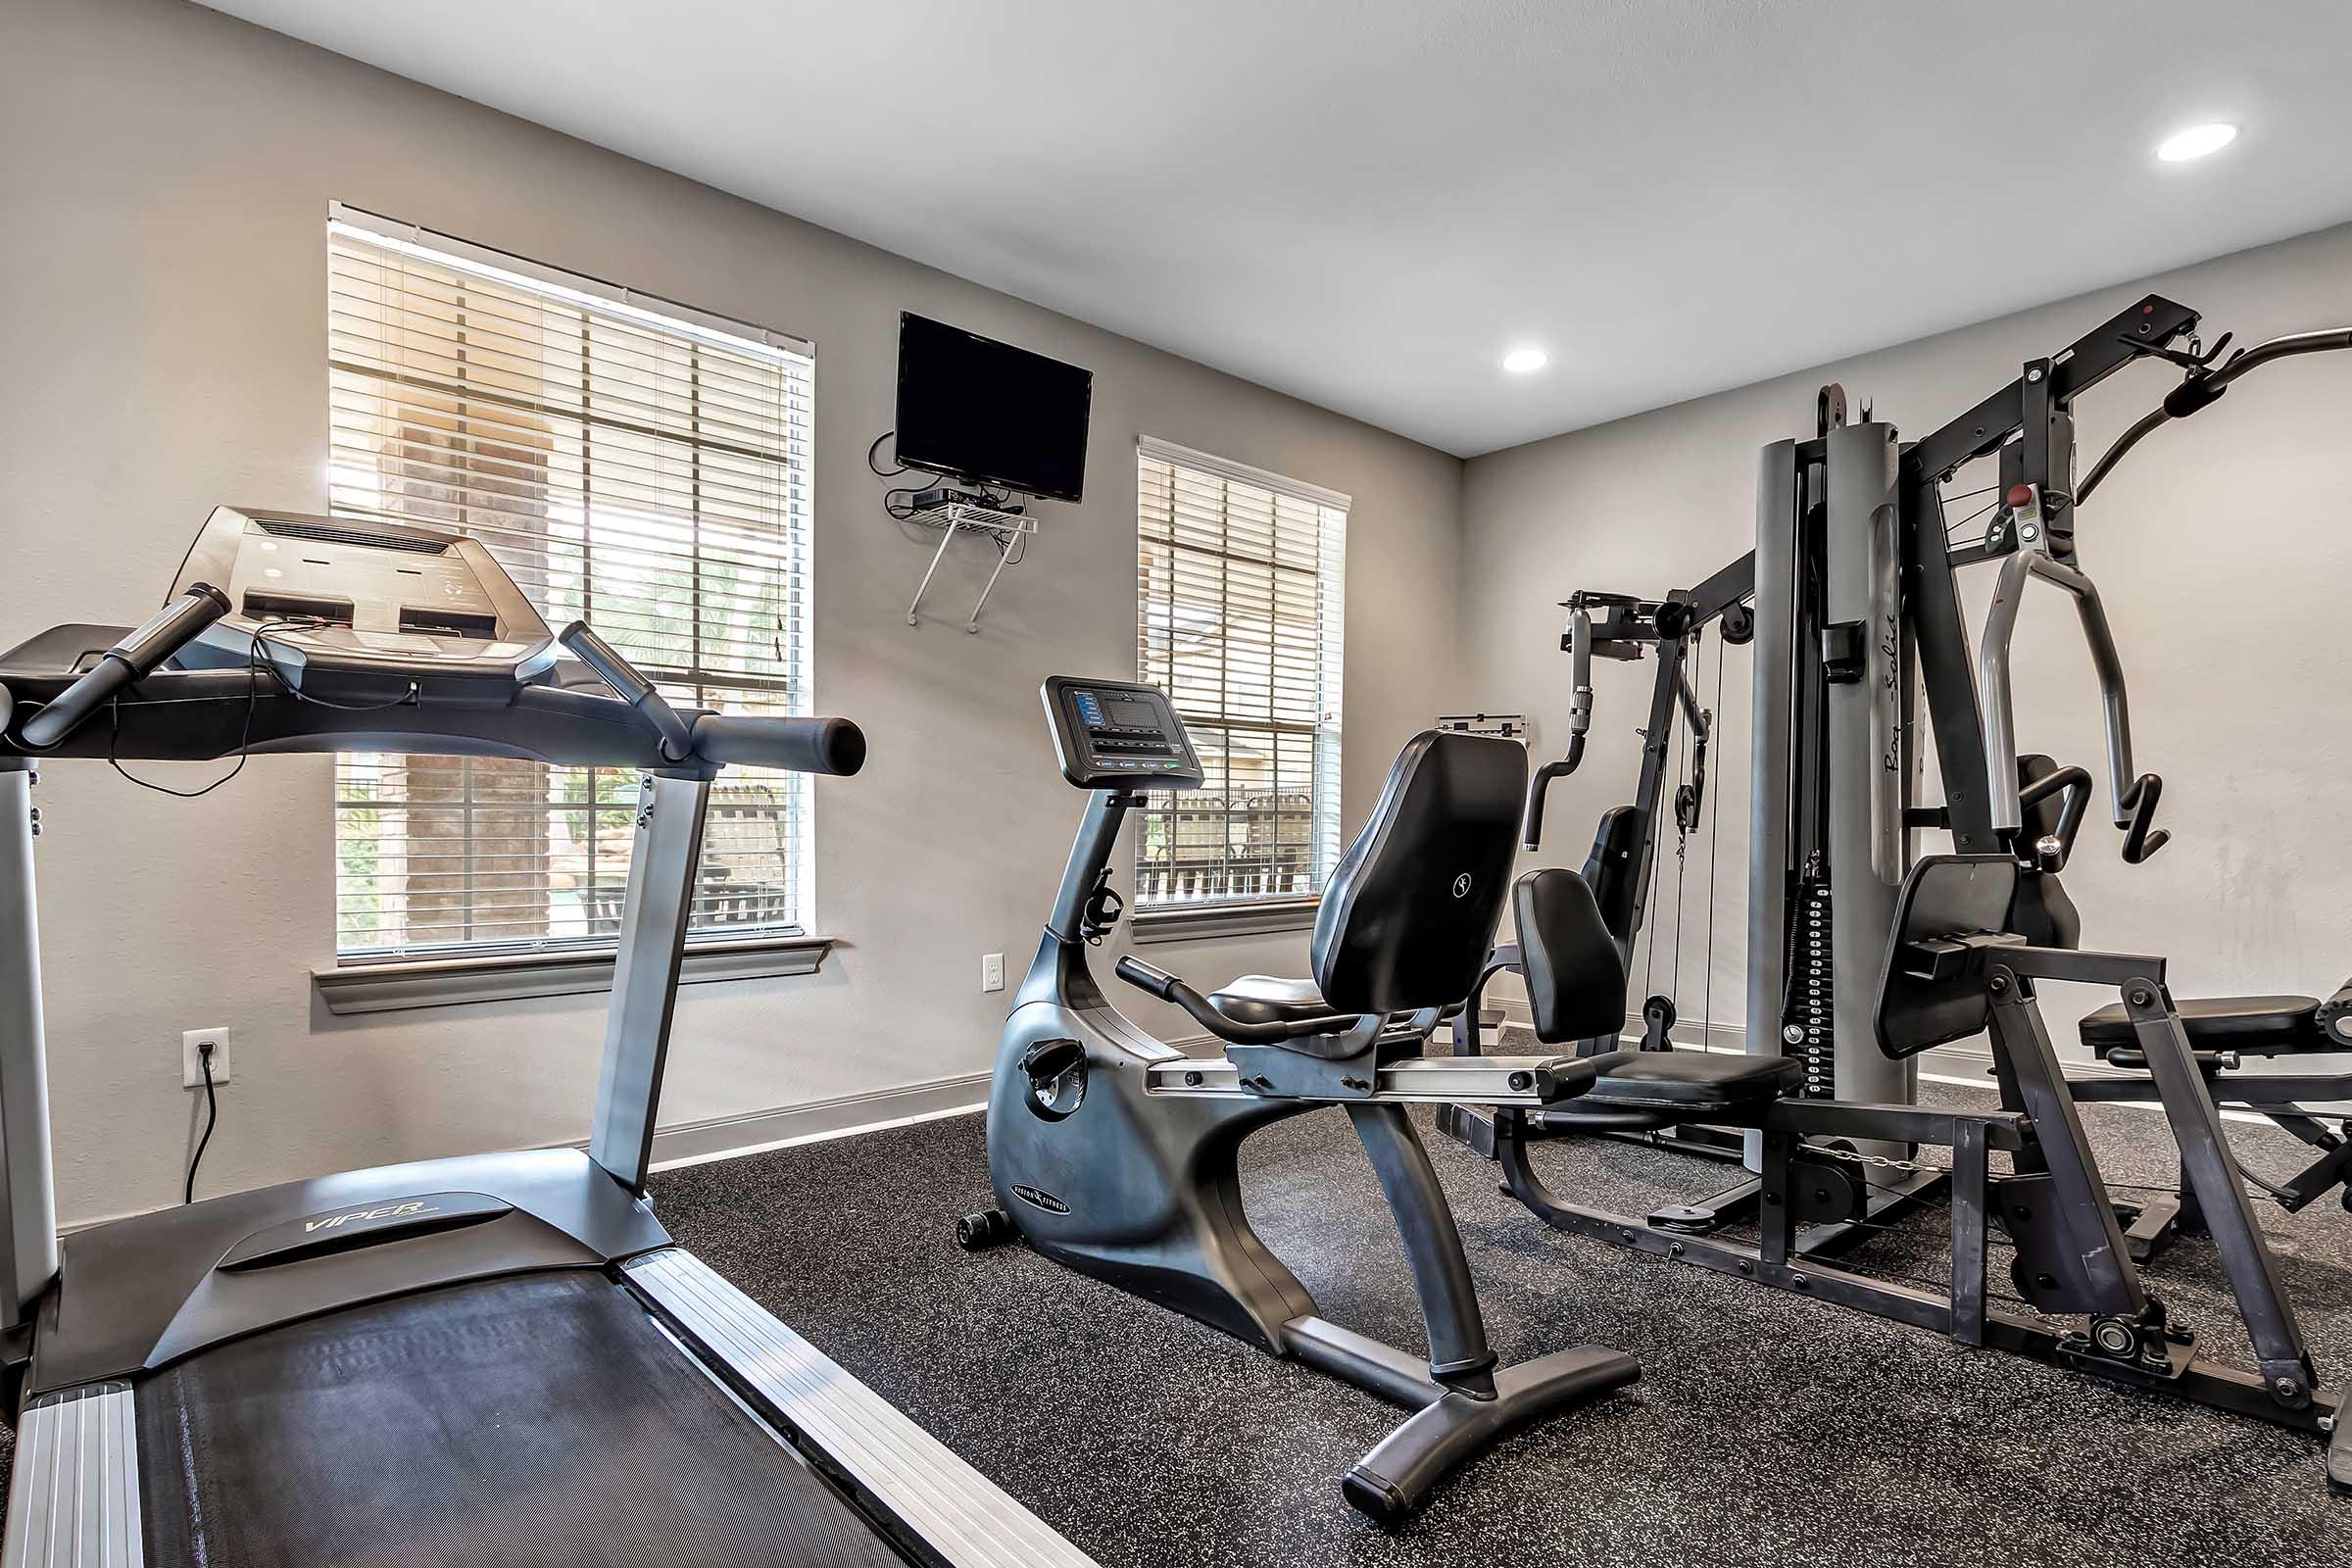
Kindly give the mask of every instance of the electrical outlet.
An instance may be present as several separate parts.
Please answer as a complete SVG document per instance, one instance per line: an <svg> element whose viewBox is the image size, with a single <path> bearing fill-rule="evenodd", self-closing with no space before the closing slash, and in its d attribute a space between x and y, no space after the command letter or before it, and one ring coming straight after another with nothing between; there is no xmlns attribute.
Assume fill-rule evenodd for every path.
<svg viewBox="0 0 2352 1568"><path fill-rule="evenodd" d="M1002 991L1004 987L1004 956L1001 953L983 955L981 989L989 993Z"/></svg>
<svg viewBox="0 0 2352 1568"><path fill-rule="evenodd" d="M205 1080L202 1046L209 1042L212 1046L211 1058L212 1080L217 1087L230 1081L229 1032L225 1025L185 1031L182 1036L183 1059L183 1087L192 1089L201 1088Z"/></svg>

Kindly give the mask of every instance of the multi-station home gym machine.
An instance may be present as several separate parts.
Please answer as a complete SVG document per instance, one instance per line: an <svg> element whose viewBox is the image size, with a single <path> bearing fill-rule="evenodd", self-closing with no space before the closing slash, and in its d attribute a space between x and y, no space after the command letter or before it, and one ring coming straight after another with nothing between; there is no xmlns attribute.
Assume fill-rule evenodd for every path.
<svg viewBox="0 0 2352 1568"><path fill-rule="evenodd" d="M1778 1286L2302 1430L2330 1434L2329 1478L2352 1486L2352 1442L2304 1344L2215 1109L2219 1052L2195 1049L2156 958L2078 951L2080 924L2057 880L2091 796L2088 772L2016 751L2009 646L2019 595L2036 578L2070 596L2078 611L2104 700L2109 814L2133 864L2161 850L2159 777L2135 770L2125 675L2096 588L2077 560L2076 512L2124 452L2158 424L2207 407L2244 370L2295 354L2352 346L2352 330L2299 334L2221 360L2227 341L2201 352L2194 311L2151 295L1921 440L1905 444L1886 421L1846 419L1841 391L1824 389L1815 434L1763 449L1755 551L1695 589L1615 613L1666 613L1641 799L1654 816L1682 631L1742 604L1754 652L1745 1055L1667 1051L1607 1051L1586 1095L1550 1106L1449 1109L1445 1126L1501 1165L1506 1189L1556 1229ZM2115 986L2132 1054L2182 1152L2182 1199L2219 1251L2260 1371L2207 1362L2139 1277L2034 995L2036 979ZM1586 1208L1553 1192L1530 1164L1529 1145L1564 1133L1693 1128L1739 1135L1751 1180L1720 1200L1634 1217ZM2125 366L2151 356L2180 367L2184 381L2076 484L2073 401ZM1873 1279L1831 1260L1931 1195L1949 1214L1954 1264L1948 1292ZM1988 1028L2001 1107L1984 1114L1916 1105L1916 1054ZM1488 965L1526 976L1539 1041L1551 1045L1546 991L1573 978L1524 931ZM1946 521L1944 488L1967 465L1998 459L1987 524ZM1957 575L1980 562L1999 565L1988 617L1972 659ZM1985 1280L1989 1221L2014 1245L2019 1312L1991 1299ZM1920 801L1922 697L1943 785L1940 805ZM1456 1052L1476 1054L1476 992L1456 1027ZM1920 832L1948 832L1955 856L1919 858ZM1990 1174L1992 1149L2009 1153L2013 1175ZM1611 927L1629 953L1636 923ZM1724 1233L1753 1223L1753 1244Z"/></svg>
<svg viewBox="0 0 2352 1568"><path fill-rule="evenodd" d="M1676 943L1668 990L1643 989L1641 1050L1670 1050L1680 1011L1674 989L1680 982L1681 868L1708 804L1707 760L1715 716L1694 688L1690 672L1708 626L1716 625L1722 643L1744 645L1753 636L1751 562L1745 557L1700 586L1653 602L1619 593L1580 590L1561 605L1569 616L1559 644L1572 660L1569 736L1563 757L1534 769L1523 818L1523 845L1530 853L1541 851L1549 784L1580 769L1595 708L1592 661L1649 662L1652 672L1635 799L1601 813L1582 873L1629 974L1660 872L1659 841L1670 801L1676 848ZM1568 1131L1592 1131L1707 1157L1736 1161L1742 1157L1743 1140L1704 1126L1594 1128L1590 1114ZM1449 1104L1438 1112L1440 1129L1490 1153L1492 1116L1482 1107ZM1578 1042L1579 1054L1602 1055L1621 1048L1618 1030ZM1708 870L1711 949L1715 841L1710 833ZM1540 1112L1527 1120L1529 1136L1544 1136L1547 1129ZM1715 686L1719 701L1723 676L1719 645Z"/></svg>

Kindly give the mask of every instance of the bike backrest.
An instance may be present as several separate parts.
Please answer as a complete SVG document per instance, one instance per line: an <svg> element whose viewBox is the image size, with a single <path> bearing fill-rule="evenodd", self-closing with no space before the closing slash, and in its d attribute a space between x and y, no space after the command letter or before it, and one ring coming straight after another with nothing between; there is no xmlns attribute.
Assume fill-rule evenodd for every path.
<svg viewBox="0 0 2352 1568"><path fill-rule="evenodd" d="M1336 1013L1389 1013L1454 1004L1465 1000L1481 972L1498 922L1517 847L1528 771L1526 750L1516 740L1426 730L1407 743L1394 761L1378 803L1325 887L1312 940L1313 972L1321 995Z"/></svg>

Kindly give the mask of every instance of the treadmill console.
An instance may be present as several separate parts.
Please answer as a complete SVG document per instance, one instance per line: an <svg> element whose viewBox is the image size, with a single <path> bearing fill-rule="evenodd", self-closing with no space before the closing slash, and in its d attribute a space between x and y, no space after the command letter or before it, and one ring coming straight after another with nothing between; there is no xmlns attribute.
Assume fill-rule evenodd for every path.
<svg viewBox="0 0 2352 1568"><path fill-rule="evenodd" d="M232 610L178 656L181 667L244 667L252 658L255 634L266 636L270 660L297 685L309 669L341 674L530 681L553 665L558 650L545 621L487 549L471 537L410 524L217 506L190 549L172 591L175 596L200 581L225 591Z"/></svg>
<svg viewBox="0 0 2352 1568"><path fill-rule="evenodd" d="M1129 682L1058 676L1048 679L1042 692L1064 777L1080 789L1190 789L1201 786L1205 775L1184 728L1166 696L1154 687Z"/></svg>

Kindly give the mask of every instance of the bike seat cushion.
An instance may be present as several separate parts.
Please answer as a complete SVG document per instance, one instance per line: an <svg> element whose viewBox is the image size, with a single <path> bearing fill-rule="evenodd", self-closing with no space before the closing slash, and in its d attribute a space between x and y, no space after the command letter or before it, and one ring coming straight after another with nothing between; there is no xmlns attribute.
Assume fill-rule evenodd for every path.
<svg viewBox="0 0 2352 1568"><path fill-rule="evenodd" d="M1249 975L1237 978L1207 998L1209 1004L1226 1017L1245 1023L1281 1022L1330 1015L1334 1012L1311 979ZM1463 1003L1441 1009L1441 1017L1450 1017L1461 1011Z"/></svg>
<svg viewBox="0 0 2352 1568"><path fill-rule="evenodd" d="M1209 1004L1226 1017L1242 1023L1289 1022L1330 1014L1332 1010L1311 979L1247 975L1235 979L1208 997Z"/></svg>
<svg viewBox="0 0 2352 1568"><path fill-rule="evenodd" d="M2309 996L2274 995L2177 1000L2175 1005L2191 1048L2208 1051L2231 1051L2250 1055L2348 1050L2344 1043L2331 1040L2317 1019L2321 1002ZM2104 1057L2125 1050L2137 1058L2139 1047L2124 1004L2119 1001L2096 1009L2080 1022L2081 1041Z"/></svg>
<svg viewBox="0 0 2352 1568"><path fill-rule="evenodd" d="M1625 1050L1590 1057L1599 1074L1586 1098L1588 1102L1668 1110L1692 1115L1744 1110L1770 1103L1798 1082L1803 1064L1793 1057L1676 1050L1662 1051Z"/></svg>

